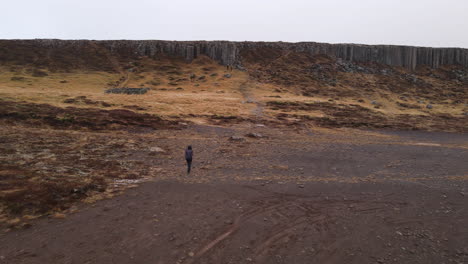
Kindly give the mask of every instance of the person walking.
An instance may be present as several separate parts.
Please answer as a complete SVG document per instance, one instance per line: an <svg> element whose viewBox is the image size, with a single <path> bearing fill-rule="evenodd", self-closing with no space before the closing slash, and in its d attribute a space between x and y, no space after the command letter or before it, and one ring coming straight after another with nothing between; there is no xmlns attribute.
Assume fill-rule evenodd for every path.
<svg viewBox="0 0 468 264"><path fill-rule="evenodd" d="M187 174L190 174L192 161L193 156L193 152L192 147L190 144L185 151L185 157L187 164L188 169L187 170Z"/></svg>

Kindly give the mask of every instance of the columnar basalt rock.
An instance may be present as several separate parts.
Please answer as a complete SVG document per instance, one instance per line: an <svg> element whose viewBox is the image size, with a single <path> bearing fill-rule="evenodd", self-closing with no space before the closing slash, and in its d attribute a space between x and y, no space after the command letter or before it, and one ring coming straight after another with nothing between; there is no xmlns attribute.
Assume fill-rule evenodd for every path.
<svg viewBox="0 0 468 264"><path fill-rule="evenodd" d="M15 47L21 46L25 48L45 49L44 54L49 55L58 49L72 49L78 51L88 46L99 47L108 50L110 54L123 55L121 54L154 57L160 54L184 58L189 62L201 55L205 55L209 57L223 65L242 66L241 51L251 49L260 49L264 48L305 52L311 54L322 54L352 62L373 62L393 66L400 66L410 69L414 69L419 65L425 65L435 68L445 65L460 65L468 68L468 49L456 48L440 48L382 45L338 44L333 44L310 42L291 43L279 42L240 42L218 41L187 41L133 40L110 40L106 41L78 40L36 39L32 40L0 40L0 46ZM8 52L8 49L2 49L0 53L0 61L7 56L1 52Z"/></svg>

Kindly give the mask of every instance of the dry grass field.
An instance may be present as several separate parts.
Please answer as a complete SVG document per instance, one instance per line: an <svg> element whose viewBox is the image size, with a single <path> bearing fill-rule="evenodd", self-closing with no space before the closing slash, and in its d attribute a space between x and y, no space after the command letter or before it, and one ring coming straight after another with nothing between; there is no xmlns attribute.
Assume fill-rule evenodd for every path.
<svg viewBox="0 0 468 264"><path fill-rule="evenodd" d="M302 64L288 60L288 56L263 63L252 63L247 71L234 70L230 71L207 58L202 56L190 63L184 61L168 58L157 60L143 58L122 67L127 69L119 72L104 72L78 69L67 72L51 72L46 69L39 70L40 74L29 68L3 66L0 72L0 94L4 99L49 104L61 107L103 107L101 102L105 102L105 109L126 108L167 117L181 117L205 123L207 117L218 116L233 116L243 118L261 118L275 119L279 116L286 115L302 119L334 117L329 111L325 111L319 106L308 109L289 107L264 107L277 103L295 103L309 105L327 102L331 108L339 108L343 106L356 106L374 113L397 119L400 116L435 117L447 115L456 118L464 118L467 110L466 101L466 84L455 80L445 80L423 75L423 70L418 71L419 76L407 73L402 69L393 69L393 77L379 74L348 73L333 69L317 73L319 77L312 79L298 67ZM105 94L106 89L123 86L151 88L149 92L143 95ZM300 57L326 66L333 65L331 61L322 59L317 62L317 58ZM91 101L76 100L71 103L66 103L67 99L71 99L84 96ZM416 79L415 85L401 77ZM421 82L428 87L423 91L417 82ZM440 69L442 73L450 70Z"/></svg>

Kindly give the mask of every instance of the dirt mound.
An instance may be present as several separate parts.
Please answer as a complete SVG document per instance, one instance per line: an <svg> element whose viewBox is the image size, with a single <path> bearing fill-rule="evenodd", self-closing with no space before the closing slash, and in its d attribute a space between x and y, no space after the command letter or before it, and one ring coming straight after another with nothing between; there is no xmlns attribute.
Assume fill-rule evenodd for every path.
<svg viewBox="0 0 468 264"><path fill-rule="evenodd" d="M64 129L112 130L120 129L129 130L141 128L158 129L174 129L179 127L176 121L168 121L154 115L136 113L132 111L123 109L107 110L88 108L81 108L71 107L61 108L45 104L37 104L31 103L6 101L2 100L0 106L0 121L9 124L23 124L38 127L48 127Z"/></svg>

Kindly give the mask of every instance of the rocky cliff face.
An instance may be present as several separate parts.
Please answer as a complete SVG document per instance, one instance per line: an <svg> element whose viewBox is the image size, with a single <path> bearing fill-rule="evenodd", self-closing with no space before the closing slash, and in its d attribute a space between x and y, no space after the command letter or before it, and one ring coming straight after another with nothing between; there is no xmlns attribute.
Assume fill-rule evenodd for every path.
<svg viewBox="0 0 468 264"><path fill-rule="evenodd" d="M454 48L437 48L402 46L382 45L334 44L307 42L295 43L273 42L240 42L218 41L170 41L148 40L141 41L133 40L111 40L107 41L73 40L37 39L33 40L1 40L0 45L5 48L0 49L0 62L12 57L7 54L11 49L19 48L23 50L34 49L37 56L53 56L55 51L67 49L76 56L84 55L84 51L90 52L89 47L100 48L102 59L109 55L101 53L103 48L106 53L114 54L118 56L145 56L154 57L160 54L185 58L188 62L200 55L205 55L224 65L242 66L242 51L253 49L277 49L314 54L321 54L353 62L372 62L394 66L401 66L410 69L414 69L419 65L425 65L436 68L442 65L460 65L468 68L468 49Z"/></svg>

